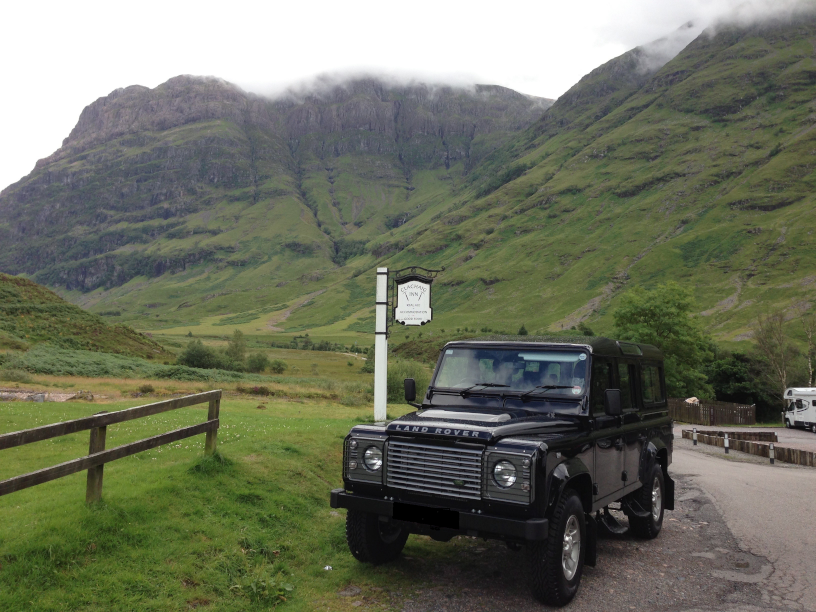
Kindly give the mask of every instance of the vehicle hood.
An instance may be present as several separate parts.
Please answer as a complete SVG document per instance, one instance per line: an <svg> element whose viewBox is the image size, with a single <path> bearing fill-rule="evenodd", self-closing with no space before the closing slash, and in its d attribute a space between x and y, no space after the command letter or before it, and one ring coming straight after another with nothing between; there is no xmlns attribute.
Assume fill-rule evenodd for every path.
<svg viewBox="0 0 816 612"><path fill-rule="evenodd" d="M531 415L527 412L520 410L478 410L462 408L451 409L431 408L411 413L388 423L386 427L387 432L422 437L449 438L474 441L489 442L499 438L515 435L527 435L548 434L572 431L578 428L577 420L569 414L557 414L551 413Z"/></svg>

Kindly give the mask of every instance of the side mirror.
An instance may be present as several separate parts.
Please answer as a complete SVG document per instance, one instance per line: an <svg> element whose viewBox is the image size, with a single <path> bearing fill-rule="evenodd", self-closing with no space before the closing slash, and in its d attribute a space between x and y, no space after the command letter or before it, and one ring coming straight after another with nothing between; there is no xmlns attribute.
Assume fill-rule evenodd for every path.
<svg viewBox="0 0 816 612"><path fill-rule="evenodd" d="M619 416L622 412L621 391L618 389L606 389L604 396L604 410L606 415L611 416Z"/></svg>
<svg viewBox="0 0 816 612"><path fill-rule="evenodd" d="M416 397L416 384L414 378L405 378L404 381L404 387L405 401L409 403L415 401Z"/></svg>

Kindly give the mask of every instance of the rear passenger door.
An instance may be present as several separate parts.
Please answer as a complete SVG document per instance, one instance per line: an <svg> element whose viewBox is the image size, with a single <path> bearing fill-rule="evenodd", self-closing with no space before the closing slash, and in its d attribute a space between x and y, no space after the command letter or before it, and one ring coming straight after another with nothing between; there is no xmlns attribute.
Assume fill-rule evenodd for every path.
<svg viewBox="0 0 816 612"><path fill-rule="evenodd" d="M618 359L617 366L618 385L621 391L624 451L624 467L622 477L624 487L637 482L641 453L646 437L639 413L639 399L637 395L637 367L636 362Z"/></svg>
<svg viewBox="0 0 816 612"><path fill-rule="evenodd" d="M617 492L624 486L621 476L624 469L624 444L618 417L606 416L604 410L604 393L606 389L616 388L615 364L613 359L593 358L591 381L591 409L597 427L593 433L595 437L595 447L594 484L597 489L595 501Z"/></svg>

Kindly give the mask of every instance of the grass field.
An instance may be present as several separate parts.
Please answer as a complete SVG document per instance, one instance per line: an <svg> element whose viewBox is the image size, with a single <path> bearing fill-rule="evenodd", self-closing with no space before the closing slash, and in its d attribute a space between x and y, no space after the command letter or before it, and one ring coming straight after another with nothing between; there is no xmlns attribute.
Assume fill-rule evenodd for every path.
<svg viewBox="0 0 816 612"><path fill-rule="evenodd" d="M353 423L370 419L372 406L352 407L321 399L259 399L228 392L222 402L218 449L223 461L202 461L204 435L107 464L102 503L89 507L84 504L85 472L0 498L0 610L82 611L211 609L221 611L267 609L277 605L289 610L352 610L358 600L373 609L389 609L431 577L430 565L467 557L475 541L466 538L446 545L412 536L406 548L407 559L377 568L356 563L346 548L343 513L328 508L329 490L341 485L341 441ZM0 434L156 400L152 398L116 399L145 381L110 381L37 377L36 385L83 387L116 400L105 403L0 403ZM87 454L88 433L84 432L0 452L0 480ZM207 416L203 405L109 427L108 447L200 422ZM204 388L198 383L175 383L175 393L195 392ZM351 584L363 590L356 597L340 597L337 592ZM166 381L153 381L158 393L166 391ZM408 407L394 405L388 411L401 415ZM413 556L423 559L423 565L411 562Z"/></svg>

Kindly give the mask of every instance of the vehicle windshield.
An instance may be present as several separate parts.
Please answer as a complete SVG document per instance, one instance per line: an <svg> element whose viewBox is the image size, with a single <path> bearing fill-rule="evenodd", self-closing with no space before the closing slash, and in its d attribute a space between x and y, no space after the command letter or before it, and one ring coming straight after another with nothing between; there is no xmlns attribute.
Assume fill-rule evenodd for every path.
<svg viewBox="0 0 816 612"><path fill-rule="evenodd" d="M531 395L580 395L585 393L587 354L577 350L484 348L474 347L453 347L445 350L434 384L435 388L447 388L476 393L523 393L535 390Z"/></svg>

